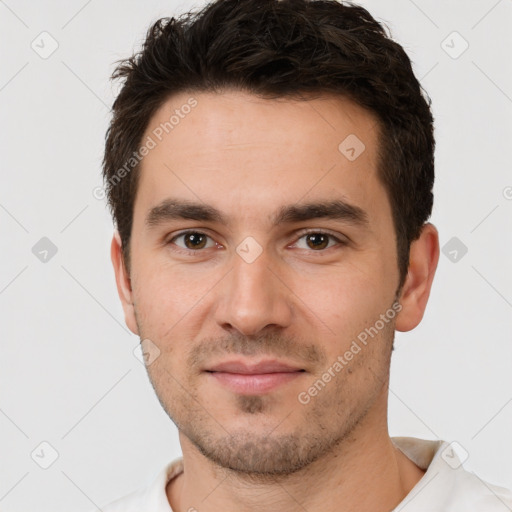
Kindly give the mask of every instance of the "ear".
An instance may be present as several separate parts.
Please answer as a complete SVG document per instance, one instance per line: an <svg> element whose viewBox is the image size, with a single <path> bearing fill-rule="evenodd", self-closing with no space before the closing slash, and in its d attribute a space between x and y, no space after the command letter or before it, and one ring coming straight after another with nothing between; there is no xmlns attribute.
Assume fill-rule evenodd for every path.
<svg viewBox="0 0 512 512"><path fill-rule="evenodd" d="M114 233L111 245L111 258L114 269L118 294L121 301L124 312L126 325L133 333L137 335L139 334L135 316L133 301L133 294L131 286L130 276L127 273L122 252L122 244L120 236L117 230Z"/></svg>
<svg viewBox="0 0 512 512"><path fill-rule="evenodd" d="M411 243L410 251L408 272L403 286L401 291L399 300L402 307L396 321L396 330L401 331L408 331L414 329L422 320L429 296L439 257L439 241L437 229L431 224L427 223L423 227L420 235L418 239Z"/></svg>

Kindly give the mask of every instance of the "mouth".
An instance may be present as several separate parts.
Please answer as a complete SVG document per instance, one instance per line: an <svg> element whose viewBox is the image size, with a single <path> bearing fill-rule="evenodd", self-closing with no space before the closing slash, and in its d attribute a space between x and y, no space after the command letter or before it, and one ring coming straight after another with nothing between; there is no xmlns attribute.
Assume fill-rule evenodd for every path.
<svg viewBox="0 0 512 512"><path fill-rule="evenodd" d="M215 365L205 370L209 376L224 387L238 394L260 394L268 392L297 378L304 374L306 370L287 363L274 360L266 360L255 363L247 361L235 360L237 361L226 361Z"/></svg>

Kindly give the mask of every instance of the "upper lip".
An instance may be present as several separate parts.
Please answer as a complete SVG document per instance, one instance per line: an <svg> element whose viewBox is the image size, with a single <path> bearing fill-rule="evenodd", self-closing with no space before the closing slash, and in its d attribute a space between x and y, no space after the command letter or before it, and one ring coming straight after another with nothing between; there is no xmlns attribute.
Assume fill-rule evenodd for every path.
<svg viewBox="0 0 512 512"><path fill-rule="evenodd" d="M246 362L239 360L234 360L232 361L228 361L222 362L206 369L206 371L213 372L219 372L243 374L256 374L277 373L303 371L301 368L275 360L264 360L256 363Z"/></svg>

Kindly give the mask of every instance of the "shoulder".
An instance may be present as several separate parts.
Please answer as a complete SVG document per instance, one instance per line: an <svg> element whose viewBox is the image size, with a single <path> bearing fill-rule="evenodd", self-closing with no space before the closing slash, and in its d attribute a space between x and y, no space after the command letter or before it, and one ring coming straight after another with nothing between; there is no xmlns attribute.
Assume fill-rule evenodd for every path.
<svg viewBox="0 0 512 512"><path fill-rule="evenodd" d="M512 491L503 487L487 482L471 471L462 466L468 455L459 443L440 440L434 441L408 437L391 438L397 446L416 464L426 472L395 510L403 512L430 512L434 510L441 510L445 512L501 512L512 509Z"/></svg>
<svg viewBox="0 0 512 512"><path fill-rule="evenodd" d="M455 498L458 506L457 510L471 510L475 512L502 512L506 510L512 510L512 491L506 488L491 483L484 480L474 473L466 470L461 467L454 478L455 489L457 489Z"/></svg>
<svg viewBox="0 0 512 512"><path fill-rule="evenodd" d="M163 468L149 485L143 488L134 491L113 501L111 501L99 507L102 512L140 512L144 510L150 510L153 512L173 512L167 500L166 487L168 482L183 471L183 462L182 458L178 458L169 463ZM98 510L98 507L93 510Z"/></svg>
<svg viewBox="0 0 512 512"><path fill-rule="evenodd" d="M138 512L143 509L144 498L146 493L145 490L139 490L117 499L101 507L102 512Z"/></svg>

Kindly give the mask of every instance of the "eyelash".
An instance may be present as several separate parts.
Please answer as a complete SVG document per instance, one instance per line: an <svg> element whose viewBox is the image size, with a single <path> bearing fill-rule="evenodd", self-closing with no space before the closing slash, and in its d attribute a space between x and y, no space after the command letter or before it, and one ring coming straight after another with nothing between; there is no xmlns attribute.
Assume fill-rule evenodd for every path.
<svg viewBox="0 0 512 512"><path fill-rule="evenodd" d="M342 246L348 245L346 241L341 239L327 231L310 229L301 233L297 240L299 240L310 234L315 234L324 235L337 242L337 245ZM177 234L167 241L167 245L173 244L176 239L191 234L196 234L205 236L213 240L207 233L197 230L188 230ZM172 249L178 252L190 255L201 252L207 249L212 249L213 247L195 250L181 247L174 244L176 248ZM317 253L321 253L335 246L328 247L316 251L311 248L308 252Z"/></svg>

